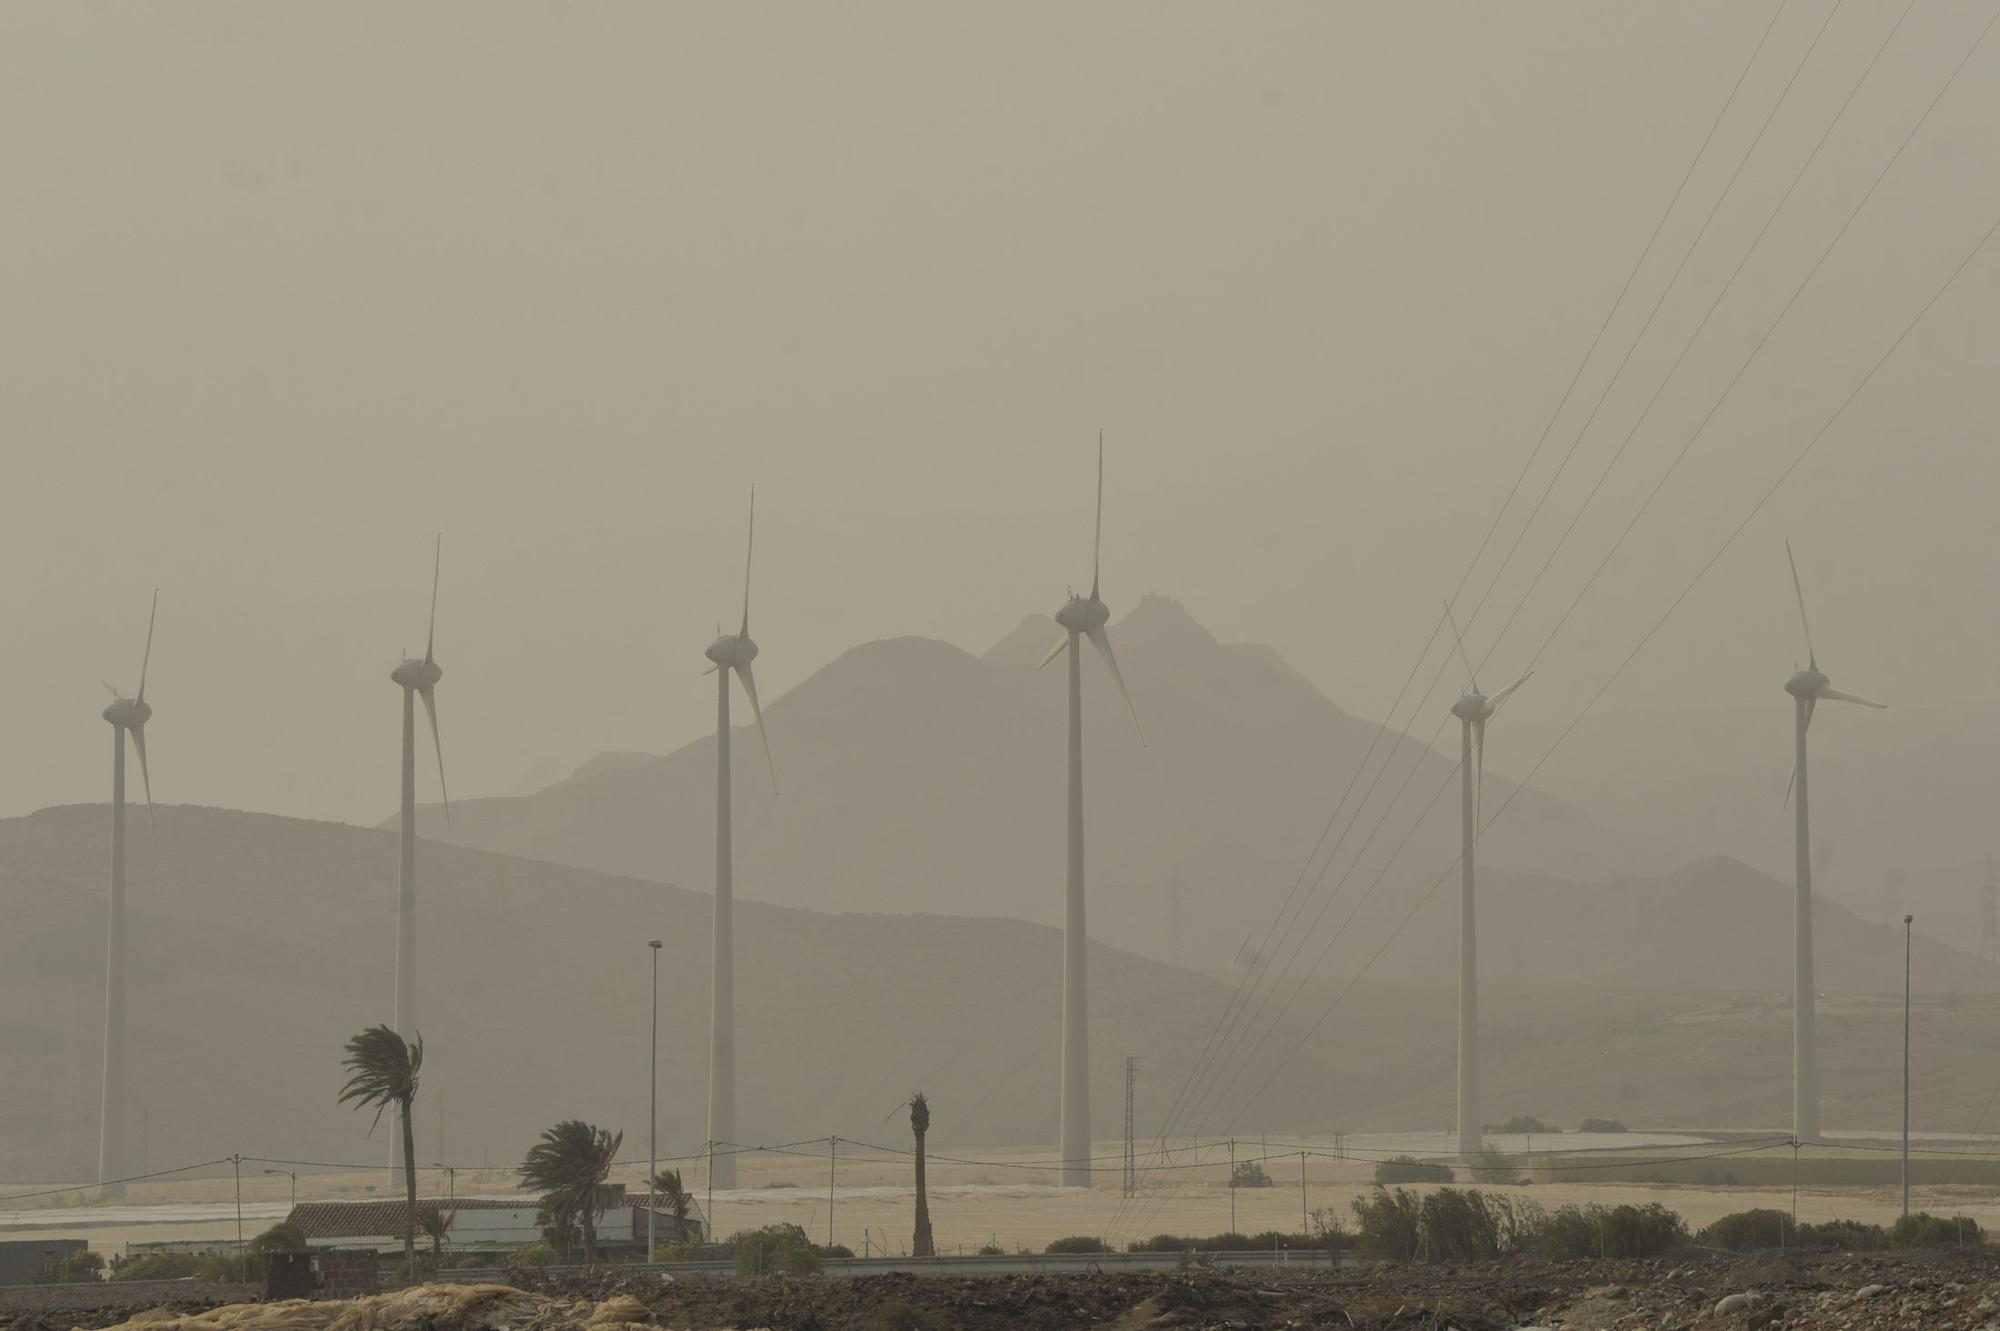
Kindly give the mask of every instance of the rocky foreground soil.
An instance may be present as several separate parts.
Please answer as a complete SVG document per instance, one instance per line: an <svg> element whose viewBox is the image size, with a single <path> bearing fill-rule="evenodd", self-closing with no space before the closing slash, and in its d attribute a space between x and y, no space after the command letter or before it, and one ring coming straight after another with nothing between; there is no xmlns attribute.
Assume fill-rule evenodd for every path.
<svg viewBox="0 0 2000 1331"><path fill-rule="evenodd" d="M163 1307L119 1302L113 1285L100 1305L84 1309L11 1309L0 1299L0 1331L65 1331L116 1326L131 1331L647 1331L770 1328L774 1331L1059 1331L1080 1327L1130 1331L1155 1328L1351 1328L1355 1331L1511 1331L1528 1328L1736 1331L1746 1328L1921 1329L2000 1328L2000 1259L1982 1250L1974 1253L1726 1256L1696 1252L1651 1262L1532 1262L1456 1267L1381 1266L1332 1275L1213 1271L1045 1276L938 1277L886 1276L746 1282L707 1278L664 1282L634 1275L550 1279L524 1273L515 1286L433 1285L359 1300L199 1307L198 1286Z"/></svg>

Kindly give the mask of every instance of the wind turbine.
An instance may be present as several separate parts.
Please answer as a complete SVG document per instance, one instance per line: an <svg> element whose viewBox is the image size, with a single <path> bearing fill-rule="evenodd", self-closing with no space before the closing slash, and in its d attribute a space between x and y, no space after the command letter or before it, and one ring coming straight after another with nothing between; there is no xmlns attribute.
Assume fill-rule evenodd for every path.
<svg viewBox="0 0 2000 1331"><path fill-rule="evenodd" d="M1065 634L1039 663L1038 670L1068 650L1068 827L1060 1119L1061 1186L1091 1186L1088 1054L1082 749L1081 639L1087 638L1102 656L1124 700L1143 748L1145 740L1106 631L1110 611L1100 597L1103 472L1103 436L1099 434L1096 523L1091 591L1087 597L1072 595L1054 615Z"/></svg>
<svg viewBox="0 0 2000 1331"><path fill-rule="evenodd" d="M1468 670L1468 687L1450 709L1462 721L1462 755L1460 768L1462 801L1461 897L1457 1147L1460 1157L1470 1157L1483 1149L1478 1016L1475 892L1475 849L1483 790L1483 751L1486 725L1502 704L1532 675L1532 670L1490 698L1480 692L1472 664L1447 603L1446 610L1462 660Z"/></svg>
<svg viewBox="0 0 2000 1331"><path fill-rule="evenodd" d="M98 1179L103 1198L122 1198L127 1167L126 1132L128 1114L125 946L126 863L125 842L125 805L126 741L128 734L142 770L150 825L152 805L144 728L153 711L144 698L157 608L157 592L155 588L137 695L128 699L107 683L114 700L101 713L114 732L110 901L107 940L106 1007Z"/></svg>
<svg viewBox="0 0 2000 1331"><path fill-rule="evenodd" d="M733 933L733 829L731 803L730 673L738 675L750 701L775 789L777 782L751 666L759 651L749 632L750 574L754 542L754 490L752 486L746 551L742 623L737 635L720 634L704 653L712 664L705 673L718 675L716 873L712 942L711 1057L707 1140L713 1145L735 1142ZM737 1185L734 1150L717 1156L711 1149L710 1185L730 1188Z"/></svg>
<svg viewBox="0 0 2000 1331"><path fill-rule="evenodd" d="M1846 702L1881 709L1885 704L1833 688L1827 676L1818 668L1795 558L1787 540L1787 556L1808 650L1808 667L1792 675L1783 686L1795 699L1795 764L1792 781L1796 791L1795 832L1796 877L1795 898L1794 1088L1794 1138L1800 1142L1819 1138L1819 1089L1817 1057L1807 751L1807 733L1818 701Z"/></svg>
<svg viewBox="0 0 2000 1331"><path fill-rule="evenodd" d="M447 828L450 824L449 805L437 718L435 691L443 673L435 658L435 617L441 557L441 533L434 548L434 574L426 652L422 659L404 658L390 671L390 678L403 689L402 720L399 899L393 1025L406 1041L416 1038L416 883L415 702L420 696L432 729ZM401 1138L392 1132L392 1168L400 1166Z"/></svg>

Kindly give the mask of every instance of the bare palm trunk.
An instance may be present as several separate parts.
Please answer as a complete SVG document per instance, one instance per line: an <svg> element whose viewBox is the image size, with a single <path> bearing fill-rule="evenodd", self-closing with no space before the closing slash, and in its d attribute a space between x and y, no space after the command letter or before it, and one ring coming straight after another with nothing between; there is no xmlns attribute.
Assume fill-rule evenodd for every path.
<svg viewBox="0 0 2000 1331"><path fill-rule="evenodd" d="M594 1220L594 1205L587 1203L583 1209L581 1217L581 1225L583 1234L585 1263L588 1266L594 1266L596 1262L595 1227Z"/></svg>
<svg viewBox="0 0 2000 1331"><path fill-rule="evenodd" d="M406 1213L404 1241L405 1271L413 1283L416 1275L414 1265L417 1201L417 1172L414 1155L414 1138L412 1117L413 1096L400 1101L406 1189Z"/></svg>
<svg viewBox="0 0 2000 1331"><path fill-rule="evenodd" d="M927 1202L925 1144L924 1134L917 1132L915 1164L916 1213L912 1250L912 1255L918 1257L929 1257L934 1255L934 1243Z"/></svg>

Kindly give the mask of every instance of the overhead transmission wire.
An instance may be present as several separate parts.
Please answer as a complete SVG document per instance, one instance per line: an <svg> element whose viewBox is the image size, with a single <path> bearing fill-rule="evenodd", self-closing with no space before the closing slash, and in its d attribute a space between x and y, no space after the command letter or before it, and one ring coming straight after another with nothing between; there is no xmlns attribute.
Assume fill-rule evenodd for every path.
<svg viewBox="0 0 2000 1331"><path fill-rule="evenodd" d="M1533 467L1562 413L1568 405L1585 371L1592 360L1636 279L1651 255L1667 222L1673 213L1716 134L1735 102L1749 73L1764 50L1790 0L1779 0L1750 55L1737 76L1722 106L1711 123L1650 234L1639 256L1628 273L1605 317L1598 327L1590 343L1502 502L1449 599L1454 600L1461 594L1491 542L1520 488ZM1440 632L1445 626L1445 618L1441 615L1404 680L1375 734L1321 830L1278 914L1274 917L1272 926L1267 928L1256 962L1240 976L1235 990L1198 1056L1194 1068L1199 1069L1205 1064L1231 1013L1237 1006L1246 982L1252 982L1259 965L1268 967L1268 943L1285 914L1291 911L1292 905L1306 879L1314 860L1345 806L1349 796L1389 728L1398 707ZM1184 1083L1169 1111L1169 1117L1177 1110L1197 1071L1191 1070L1188 1081ZM1385 758L1383 771L1392 760L1394 750L1401 747L1400 734L1390 758ZM1340 841L1336 841L1335 847L1329 856L1338 854ZM1369 795L1364 794L1362 806L1357 806L1356 817ZM1167 1131L1162 1128L1161 1139L1165 1138ZM1298 909L1301 913L1304 907L1301 902ZM1370 794L1375 787L1371 782ZM1376 783L1381 779L1378 771Z"/></svg>
<svg viewBox="0 0 2000 1331"><path fill-rule="evenodd" d="M1799 168L1794 174L1790 183L1770 212L1749 246L1727 279L1718 290L1702 319L1685 343L1664 377L1646 404L1640 415L1615 452L1584 499L1570 519L1569 523L1531 580L1527 588L1516 601L1514 609L1480 660L1479 668L1484 668L1498 647L1500 639L1517 619L1520 613L1546 576L1557 554L1575 529L1583 514L1601 490L1605 480L1617 463L1623 456L1636 436L1640 426L1649 415L1653 406L1657 402L1675 373L1684 361L1689 351L1706 328L1716 311L1731 290L1778 216L1792 196L1801 180L1817 159L1821 151L1870 74L1876 66L1913 6L1915 0L1910 0L1877 46L1873 55L1854 83L1808 155ZM1385 863L1382 869L1370 883L1362 902L1365 902L1386 872L1389 865L1393 863L1410 838L1411 834L1436 802L1449 787L1451 775L1456 775L1456 767L1452 773L1440 784L1413 823L1410 829ZM1725 186L1724 194L1718 196L1715 206L1710 211L1707 221L1712 221L1725 198L1727 191L1734 183L1744 164L1748 161L1763 133L1772 122L1783 100L1782 93L1779 102L1774 104L1758 133L1757 139L1753 139L1750 147L1739 161L1736 173L1731 176L1729 186ZM1306 984L1317 971L1326 954L1323 951L1320 961L1316 961L1305 978L1294 991L1291 999L1281 1008L1272 1028L1267 1028L1264 1036L1243 1060L1243 1066L1247 1068L1275 1026L1275 1022L1282 1019L1294 1001L1302 994ZM1698 234L1695 241L1684 254L1681 266L1676 268L1674 278L1669 278L1669 288L1663 289L1660 300L1654 304L1653 313L1657 313L1667 294L1672 282L1677 279L1682 269L1702 239L1702 235ZM1621 535L1599 566L1598 572L1608 565L1610 560L1623 540L1646 510L1643 504L1639 512ZM1556 632L1560 629L1595 579L1594 573L1591 579L1572 601L1569 610L1556 625ZM1528 668L1532 669L1555 636L1555 631L1552 631L1528 662ZM1828 20L1822 23L1814 40L1813 47L1809 47L1807 54L1809 58L1812 49L1818 45L1819 38L1824 35L1828 24L1840 5L1836 4L1828 13ZM1342 923L1336 932L1336 939L1345 932L1346 926L1354 917L1361 903L1357 903L1356 907ZM1791 78L1786 85L1787 92L1796 81L1806 62L1802 59L1799 65L1795 67ZM1441 719L1431 737L1431 743L1434 744L1437 736L1442 730L1448 719ZM1632 344L1632 348L1636 349L1639 339L1643 339L1646 331L1651 325L1650 314L1646 325ZM1816 263L1800 286L1801 290L1818 270L1820 264ZM1711 419L1727 397L1727 389L1723 399L1719 399L1708 415ZM1670 475L1679 462L1678 456L1669 466L1667 475ZM1542 496L1545 500L1554 483L1553 476L1549 487L1545 488ZM1307 937L1317 930L1318 923L1316 919L1313 927L1307 931ZM1298 948L1294 953L1295 959L1298 951L1303 950L1304 940L1302 939ZM1485 606L1483 600L1475 610L1474 615ZM1518 536L1513 549L1518 549L1520 542ZM1685 446L1679 457L1685 456L1687 450ZM1820 257L1820 263L1824 263L1825 251ZM1621 374L1626 362L1621 362L1620 369ZM1598 406L1602 405L1604 397L1600 396ZM1708 224L1705 220L1703 228L1704 235ZM1612 385L1607 383L1606 396ZM1631 351L1628 350L1626 361L1630 359ZM1578 441L1582 439L1582 432L1579 432ZM1251 1023L1254 1027L1256 1019L1254 1016ZM1850 223L1854 214L1850 213L1849 218ZM1693 440L1691 439L1687 447L1691 447ZM1392 797L1391 806L1397 797ZM1571 450L1572 456L1575 450L1574 445ZM1828 252L1833 247L1829 243ZM1536 513L1541 508L1538 503ZM1526 527L1521 532L1525 536ZM1514 552L1510 548L1509 557ZM1496 573L1495 584L1499 580ZM1235 1078L1229 1085L1233 1087ZM1595 410L1591 418L1595 419ZM1617 380L1614 374L1613 383ZM1665 484L1663 476L1661 484ZM1410 774L1414 775L1414 767ZM1837 243L1838 234L1834 239ZM1331 950L1330 943L1327 952ZM1275 987L1271 992L1275 994ZM1783 317L1782 311L1779 318ZM1776 326L1775 320L1772 327Z"/></svg>
<svg viewBox="0 0 2000 1331"><path fill-rule="evenodd" d="M1638 348L1650 331L1671 292L1675 289L1695 251L1699 248L1743 172L1763 140L1845 0L1836 0L1836 3L1830 6L1810 41L1803 51L1766 114L1738 159L1730 174L1662 287L1611 375L1609 377L1558 465L1554 469L1502 559L1490 578L1466 623L1469 627L1483 611L1558 482L1573 459L1610 395L1621 380ZM1711 125L1709 135L1705 137L1701 148L1692 162L1627 281L1625 287L1621 289L1618 300L1600 328L1584 361L1574 376L1556 413L1552 415L1537 444L1528 464L1518 477L1487 533L1486 537L1447 603L1448 607L1464 589L1506 511L1507 507L1532 465L1542 446L1546 442L1561 412L1574 392L1582 373L1603 337L1603 334L1621 306L1634 278L1643 267L1683 191L1691 178L1715 133L1720 126L1763 46L1762 40L1739 76L1729 100ZM1421 764L1421 755L1431 750L1449 718L1440 719L1426 744L1419 749L1419 759L1409 769L1355 852L1351 862L1322 902L1319 912L1314 917L1312 922L1292 943L1291 954L1277 969L1278 978L1263 990L1261 999L1244 1000L1242 1011L1236 1014L1244 1030L1254 1029L1276 994L1307 943L1323 921L1328 911L1351 875L1360 865L1364 854L1399 803L1404 790L1406 790L1418 767ZM1361 810L1365 808L1408 737L1407 729L1392 747L1353 816L1323 863L1317 875L1313 875L1313 890L1307 894L1308 901L1330 869L1349 832L1353 830L1354 823L1359 821ZM1384 863L1359 903L1351 910L1341 925L1339 932L1343 932L1373 891L1443 791L1449 786L1450 777L1435 791L1396 847ZM1412 707L1411 722L1415 721L1416 710L1434 689L1453 659L1449 651L1443 657L1428 687ZM1198 1061L1196 1073L1190 1075L1210 1079L1220 1074L1212 1059ZM1396 707L1399 706L1409 681L1406 681L1377 733L1378 738L1394 722ZM1428 654L1432 642L1436 640L1437 628L1434 627L1431 639L1428 640L1416 663L1412 666L1411 676L1420 668L1424 655ZM1304 903L1302 902L1290 925L1284 927L1287 935L1293 934L1297 921L1304 913ZM1287 1010L1309 980L1302 980L1290 999L1287 999L1279 1017ZM1782 12L1783 5L1779 5L1763 35L1766 40ZM1264 975L1252 980L1250 991L1254 996L1260 986L1259 981L1270 973L1270 967L1267 961ZM1522 595L1523 604L1541 581L1540 573ZM1312 855L1301 872L1300 881L1303 881L1311 871ZM1357 777L1372 754L1375 745L1371 743L1369 752L1364 754L1362 768L1357 769ZM1199 1106L1204 1098L1204 1090L1195 1090L1195 1104ZM1262 1048L1263 1039L1260 1039L1250 1056L1252 1058ZM1238 1023L1228 1021L1229 1033L1234 1034ZM1176 1099L1174 1111L1181 1109L1184 1096ZM1248 1012L1251 1000L1257 1002L1255 1012ZM1228 1065L1230 1055L1223 1054L1223 1067ZM1202 1083L1192 1079L1190 1084L1200 1086ZM1227 1035L1221 1047L1228 1048ZM1275 929L1267 930L1267 941ZM1243 1013L1248 1013L1247 1021L1241 1021ZM1315 973L1319 964L1316 962L1312 969ZM1339 806L1336 806L1335 817L1338 816ZM1437 627L1443 627L1443 618ZM1322 832L1321 841L1324 841L1325 832ZM1284 947L1281 939L1280 950ZM1315 856L1319 846L1315 846ZM1167 1135L1163 1128L1162 1136ZM1740 263L1737 271L1741 271ZM1451 770L1455 774L1456 768ZM1284 912L1280 912L1281 919Z"/></svg>
<svg viewBox="0 0 2000 1331"><path fill-rule="evenodd" d="M1872 198L1882 181L1900 158L1909 145L1921 130L1924 124L1928 122L1930 115L1956 81L1965 66L1970 60L1973 54L1975 54L1996 21L2000 21L2000 11L1992 17L1953 69L1943 85L1940 87L1939 91L1937 92L1915 124L1906 135L1893 154L1880 170L1869 188L1828 243L1777 316L1766 329L1752 349L1749 355L1726 387L1721 398L1715 403L1696 430L1670 464L1668 470L1655 485L1647 499L1643 502L1614 545L1611 552L1607 554L1593 573L1591 577L1577 594L1552 632L1547 637L1537 651L1534 659L1539 659L1541 654L1548 646L1555 636L1571 615L1583 596L1608 564L1619 545L1622 545L1623 541L1640 519L1650 505L1653 497L1655 497L1673 471L1705 430L1744 374L1749 365L1756 357L1771 336L1772 333L1794 306L1799 295L1820 270L1831 251L1845 234L1855 218L1866 204ZM1875 64L1878 62L1884 49L1895 34L1895 32L1900 28L1903 18L1907 16L1908 6L1889 31L1868 65L1864 70L1854 89L1851 90L1835 115L1834 119L1825 131L1809 156L1805 164L1794 177L1792 184L1787 189L1784 195L1780 200L1777 207L1772 214L1774 219L1778 211L1782 209L1785 201L1787 201L1798 184L1799 179L1802 177L1806 170L1809 169L1811 164L1821 149L1841 117L1843 115L1861 85L1866 79L1868 72L1874 68ZM1915 323L1918 321L1914 319L1895 342L1892 344L1890 352L1885 352L1883 358L1877 362L1852 393L1849 395L1848 399L1846 399L1836 411L1834 417L1830 418L1828 421L1807 445L1807 452L1846 409L1847 403L1851 401L1872 378L1886 360L1889 354L1892 354L1896 346L1899 346L1903 338L1907 336L1907 333L1915 326ZM1540 768L1550 755L1554 752L1555 747L1562 742L1562 740L1574 729L1575 724L1583 718L1581 713L1560 735L1556 743L1547 751L1534 767L1527 777L1523 777L1522 782L1516 785L1515 790L1494 814L1491 818L1488 818L1485 823L1489 828L1494 819L1496 820L1512 800L1515 794L1518 794L1521 785L1531 778ZM1752 244L1751 249L1746 253L1744 262L1740 262L1732 274L1729 283L1726 283L1718 295L1714 303L1709 310L1711 316L1716 305L1718 305L1729 289L1729 286L1735 279L1744 266L1744 263L1747 263L1748 255L1753 252L1771 224L1767 221ZM1288 1054L1280 1064L1245 1104L1243 1108L1239 1108L1237 1117L1264 1091L1289 1059L1298 1052L1296 1046L1291 1054ZM1372 966L1377 959L1382 955L1382 953L1386 950L1387 947L1407 924L1414 914L1408 915L1385 942L1381 948L1378 948L1361 973L1366 973L1367 966ZM1229 1087L1225 1087L1222 1095L1227 1096L1228 1090L1233 1089L1235 1083L1247 1069L1256 1052L1262 1047L1263 1039L1259 1041L1256 1049L1253 1049L1252 1054L1240 1065L1235 1076L1230 1079ZM1275 1020L1272 1029L1275 1029L1275 1023L1288 1011L1291 1001L1295 1001L1299 994L1302 993L1312 973L1316 972L1319 962L1316 961L1313 970L1308 972L1308 976L1299 985L1298 988L1294 991L1293 1000L1288 1001ZM1781 475L1780 480L1774 484L1772 491L1768 492L1764 498L1760 500L1756 509L1751 514L1754 517L1756 511L1760 510L1764 503L1768 502L1770 494L1775 493L1776 484L1782 484L1784 477L1789 476L1792 469L1797 466L1799 461L1803 461L1804 451L1796 461ZM1429 898L1436 890L1436 887L1444 881L1445 877L1448 877L1452 868L1457 867L1458 857L1455 858L1447 869L1419 901L1419 909L1424 902L1427 902ZM1322 951L1320 959L1322 962L1344 930L1347 921L1344 921L1341 930L1337 930L1335 936ZM1958 270L1955 270L1953 278L1948 280L1945 287L1941 287L1938 292L1932 297L1932 301L1925 306L1925 313L1935 301L1942 296L1943 292L1950 285L1951 280L1955 280ZM1676 601L1669 607L1668 615L1672 613L1672 610L1679 605L1681 599L1683 599L1688 592L1692 592L1693 583L1682 593L1682 597L1676 599ZM1608 688L1611 682L1614 682L1618 675L1621 674L1626 665L1629 665L1630 657L1619 667L1619 670L1614 673L1612 679L1607 681L1605 687ZM1348 986L1341 991L1334 1001L1336 1007L1341 999L1354 987L1351 980ZM1641 647L1665 621L1666 616L1641 640ZM1332 1007L1329 1007L1328 1012L1322 1015L1321 1019L1315 1023L1312 1029L1317 1030L1318 1027L1325 1020L1325 1016L1330 1015ZM1592 703L1586 706L1585 713L1587 713L1590 705L1594 705L1597 698L1602 696L1602 688L1598 694L1593 696ZM1969 263L1971 259L1978 252L1978 247L1975 247L1974 251L1967 255L1965 263ZM1534 589L1535 584L1531 584L1528 593L1523 594L1523 601ZM1541 572L1545 573L1549 563L1551 561L1545 561ZM1596 490L1601 487L1602 477L1599 482L1599 487L1593 487L1592 495L1596 493ZM1707 319L1709 318L1705 314L1702 326L1706 325ZM1733 542L1736 532L1728 539ZM1536 583L1540 581L1540 573L1537 574ZM1354 913L1349 914L1348 921L1351 921ZM1699 332L1701 331L1698 327L1695 336L1699 336ZM1387 809L1384 810L1383 818L1387 816ZM1435 802L1436 794L1433 795L1432 804ZM1377 876L1378 883L1381 876L1380 872ZM1444 786L1440 786L1439 793L1441 793ZM1419 815L1418 822L1421 822L1422 815ZM1574 528L1574 518L1570 527ZM1697 574L1697 582L1702 574ZM1269 1030L1267 1030L1265 1038L1268 1038ZM1656 391L1654 401L1659 395ZM1648 410L1650 410L1651 402L1648 403ZM1704 565L1703 574L1708 566ZM1677 368L1680 359L1675 362ZM1425 813L1429 808L1429 805L1426 805ZM1406 832L1405 841L1409 840ZM1918 320L1923 316L1921 311ZM1630 435L1625 442L1629 443ZM1637 426L1634 427L1634 433L1636 433ZM1623 450L1624 445L1621 444L1621 452ZM1438 729L1442 729L1442 721ZM1385 864L1384 871L1386 871L1387 865ZM1727 542L1723 548L1727 548ZM1449 778L1445 785L1449 784ZM1217 1097L1218 1103L1221 1097ZM1693 338L1690 339L1691 346ZM1683 357L1685 355L1685 350L1683 351ZM1718 551L1717 558L1721 552ZM1405 780L1405 785L1407 784L1407 778ZM1740 532L1741 528L1738 528L1738 532ZM1982 240L1981 245L1985 242ZM2000 225L2000 223L1996 223L1996 225ZM1392 806L1393 806L1393 798L1392 798ZM1996 1094L2000 1094L2000 1092L1996 1092ZM1197 1131L1199 1131L1199 1127L1197 1127Z"/></svg>
<svg viewBox="0 0 2000 1331"><path fill-rule="evenodd" d="M131 1175L99 1182L0 1195L0 1203L99 1190L104 1187L144 1181L181 1174L231 1163L233 1157L225 1156L219 1158L173 1168Z"/></svg>
<svg viewBox="0 0 2000 1331"><path fill-rule="evenodd" d="M1814 434L1810 437L1611 674L1501 804L1486 826L1497 820L1561 744L1617 680L1763 509L1899 348L1964 271L2000 231L2000 218L1996 218L1978 240ZM1331 1014L1354 985L1456 868L1456 859L1425 893L1364 967L1349 982L1238 1112L1238 1117L1256 1100Z"/></svg>

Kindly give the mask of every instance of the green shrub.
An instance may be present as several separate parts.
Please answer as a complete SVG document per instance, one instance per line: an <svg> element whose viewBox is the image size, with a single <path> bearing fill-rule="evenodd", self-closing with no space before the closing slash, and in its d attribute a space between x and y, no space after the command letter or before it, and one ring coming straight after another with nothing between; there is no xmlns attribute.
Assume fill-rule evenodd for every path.
<svg viewBox="0 0 2000 1331"><path fill-rule="evenodd" d="M1047 1254L1099 1254L1112 1251L1100 1237L1086 1235L1074 1235L1056 1239L1048 1244L1044 1250Z"/></svg>
<svg viewBox="0 0 2000 1331"><path fill-rule="evenodd" d="M27 1284L46 1285L94 1283L101 1279L105 1264L101 1255L89 1250L82 1250L64 1256L50 1257L31 1269L27 1275Z"/></svg>
<svg viewBox="0 0 2000 1331"><path fill-rule="evenodd" d="M737 1275L756 1277L770 1275L812 1275L820 1271L820 1257L809 1238L799 1226L791 1224L777 1224L733 1236Z"/></svg>
<svg viewBox="0 0 2000 1331"><path fill-rule="evenodd" d="M1236 1165L1232 1173L1231 1186L1237 1188L1267 1188L1273 1186L1272 1179L1259 1161L1243 1161Z"/></svg>
<svg viewBox="0 0 2000 1331"><path fill-rule="evenodd" d="M192 1254L180 1253L157 1253L136 1258L114 1259L111 1265L109 1278L114 1281L148 1281L188 1279L196 1275L202 1259Z"/></svg>
<svg viewBox="0 0 2000 1331"><path fill-rule="evenodd" d="M977 1251L978 1256L1006 1256L1006 1250L999 1245L990 1243L980 1247Z"/></svg>
<svg viewBox="0 0 2000 1331"><path fill-rule="evenodd" d="M1547 1214L1536 1244L1546 1255L1571 1258L1597 1256L1630 1258L1649 1257L1689 1244L1690 1231L1682 1216L1654 1202L1642 1206L1622 1205L1607 1207L1600 1205L1562 1206Z"/></svg>
<svg viewBox="0 0 2000 1331"><path fill-rule="evenodd" d="M1618 1134L1625 1133L1629 1130L1622 1122L1606 1118L1585 1118L1577 1129L1580 1133L1603 1134Z"/></svg>
<svg viewBox="0 0 2000 1331"><path fill-rule="evenodd" d="M558 1264L558 1256L553 1246L543 1243L522 1246L514 1250L507 1259L506 1265L528 1268L550 1266Z"/></svg>
<svg viewBox="0 0 2000 1331"><path fill-rule="evenodd" d="M1918 1212L1900 1218L1888 1229L1889 1245L1898 1248L1919 1248L1978 1245L1984 1243L1983 1232L1977 1222L1968 1217L1944 1217Z"/></svg>
<svg viewBox="0 0 2000 1331"><path fill-rule="evenodd" d="M1791 1220L1785 1212L1770 1208L1755 1208L1722 1216L1702 1229L1695 1237L1700 1245L1735 1251L1747 1251L1784 1246L1790 1242Z"/></svg>
<svg viewBox="0 0 2000 1331"><path fill-rule="evenodd" d="M1414 1260L1420 1238L1421 1196L1400 1187L1391 1190L1378 1184L1372 1194L1354 1199L1351 1204L1357 1223L1356 1241L1361 1251L1370 1255L1400 1261Z"/></svg>
<svg viewBox="0 0 2000 1331"><path fill-rule="evenodd" d="M1410 1183L1451 1183L1454 1177L1452 1167L1439 1163L1419 1160L1409 1155L1398 1155L1378 1162L1374 1169L1373 1182L1378 1185Z"/></svg>
<svg viewBox="0 0 2000 1331"><path fill-rule="evenodd" d="M1489 1184L1517 1185L1522 1182L1519 1167L1514 1157L1486 1145L1468 1163L1468 1170L1474 1181Z"/></svg>
<svg viewBox="0 0 2000 1331"><path fill-rule="evenodd" d="M1484 1131L1518 1135L1525 1134L1548 1135L1556 1135L1562 1132L1560 1128L1546 1123L1531 1115L1518 1115L1497 1126L1487 1125Z"/></svg>

